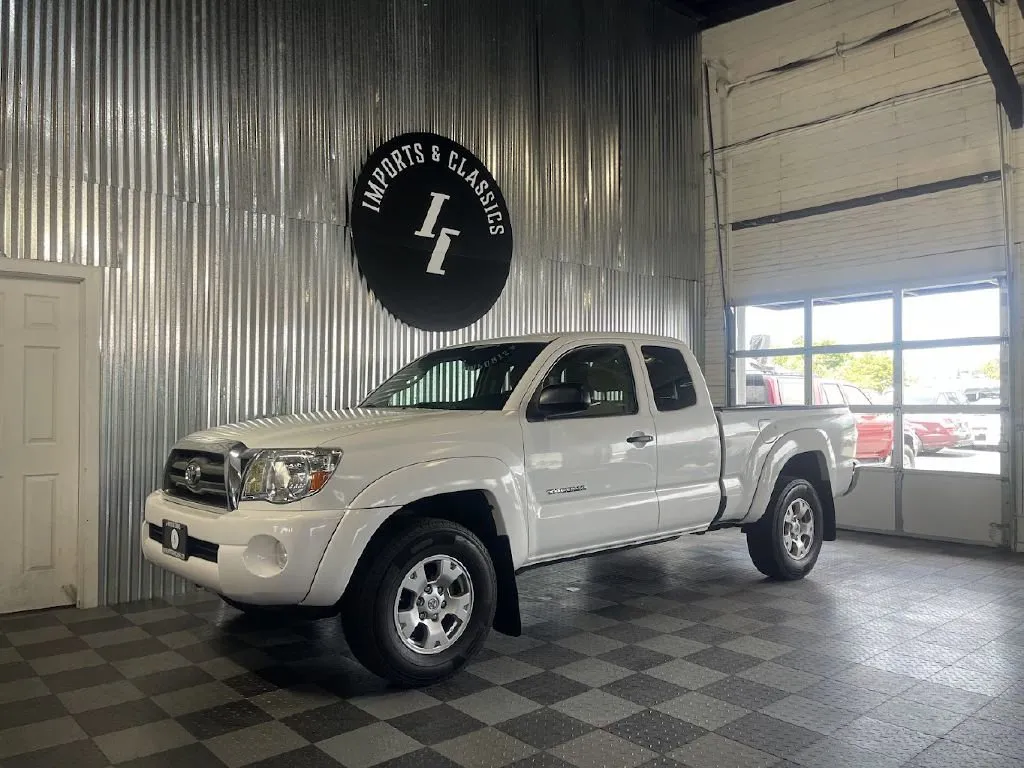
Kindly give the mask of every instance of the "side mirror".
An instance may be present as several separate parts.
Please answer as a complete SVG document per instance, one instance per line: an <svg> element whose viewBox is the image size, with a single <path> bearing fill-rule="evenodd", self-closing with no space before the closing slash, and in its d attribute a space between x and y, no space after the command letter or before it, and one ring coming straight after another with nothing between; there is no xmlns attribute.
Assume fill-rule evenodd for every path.
<svg viewBox="0 0 1024 768"><path fill-rule="evenodd" d="M585 411L591 403L589 392L579 385L575 384L557 384L546 387L541 391L536 404L536 413L545 418L569 415Z"/></svg>

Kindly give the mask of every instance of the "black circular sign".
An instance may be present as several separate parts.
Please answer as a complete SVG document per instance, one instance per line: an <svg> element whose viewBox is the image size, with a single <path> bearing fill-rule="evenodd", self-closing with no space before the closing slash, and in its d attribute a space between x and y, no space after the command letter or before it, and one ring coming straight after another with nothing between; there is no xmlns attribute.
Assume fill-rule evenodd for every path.
<svg viewBox="0 0 1024 768"><path fill-rule="evenodd" d="M474 154L454 141L432 133L407 133L392 139L375 150L365 164L355 185L350 225L357 261L371 291L389 312L404 323L428 331L451 331L469 326L489 311L502 293L510 272L513 238L507 205L493 176Z"/></svg>

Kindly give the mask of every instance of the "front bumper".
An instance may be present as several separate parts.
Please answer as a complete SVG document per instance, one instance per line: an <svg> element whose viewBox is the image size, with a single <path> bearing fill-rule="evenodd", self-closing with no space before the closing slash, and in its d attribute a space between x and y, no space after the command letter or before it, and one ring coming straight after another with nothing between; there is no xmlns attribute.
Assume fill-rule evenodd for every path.
<svg viewBox="0 0 1024 768"><path fill-rule="evenodd" d="M142 535L142 552L148 561L191 582L224 596L257 605L291 605L301 603L309 593L326 549L345 514L341 511L287 511L265 505L223 513L204 510L200 507L177 502L160 490L147 497ZM151 537L151 525L162 529L164 519L188 526L188 541L196 540L193 550L200 553L182 560L163 552L162 543ZM283 568L265 558L267 536L280 541L287 553L287 561Z"/></svg>

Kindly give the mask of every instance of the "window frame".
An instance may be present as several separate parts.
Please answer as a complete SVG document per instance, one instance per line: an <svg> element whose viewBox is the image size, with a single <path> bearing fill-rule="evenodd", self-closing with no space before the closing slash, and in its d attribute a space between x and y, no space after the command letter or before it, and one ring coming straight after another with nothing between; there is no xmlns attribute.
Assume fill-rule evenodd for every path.
<svg viewBox="0 0 1024 768"><path fill-rule="evenodd" d="M745 392L746 375L763 372L739 363L746 360L784 356L803 356L803 373L793 374L804 379L805 403L812 403L816 378L813 371L814 356L831 353L886 352L893 357L892 402L884 405L849 405L845 391L841 394L854 414L892 415L894 422L894 434L905 434L905 418L920 414L947 414L968 417L984 414L1000 414L1003 425L999 444L994 449L1001 455L999 476L1005 477L1009 471L1011 447L1006 428L1010 406L1008 381L1010 373L1007 369L1009 333L1007 312L1007 283L1005 275L993 274L935 284L919 282L891 284L879 290L844 297L819 294L788 300L751 302L744 305L730 304L731 327L736 330L727 341L726 369L727 379L727 401L731 407L742 407L738 393ZM909 386L903 371L903 352L914 350L967 348L993 345L999 349L1000 369L1000 402L996 405L968 401L954 405L917 405L902 402ZM910 294L950 294L968 290L981 290L986 288L997 288L1000 299L1000 332L998 336L916 339L903 339L904 300ZM892 297L892 341L881 343L857 343L814 346L813 316L816 304L846 299L870 301ZM739 339L741 323L737 314L748 306L773 306L784 310L802 306L804 324L803 345L794 347L771 347L755 350L743 349ZM932 474L939 473L995 477L988 473L966 471L904 468L902 451L894 453L892 467L897 470Z"/></svg>
<svg viewBox="0 0 1024 768"><path fill-rule="evenodd" d="M589 343L573 347L560 354L543 371L533 393L527 402L526 411L526 420L530 423L542 423L554 421L589 419L616 418L635 416L640 413L640 397L636 381L633 356L628 346L623 343L610 341ZM628 365L628 372L633 392L633 411L615 414L590 414L588 410L577 413L543 417L537 413L537 404L541 393L545 387L544 380L568 357L586 349L620 348Z"/></svg>

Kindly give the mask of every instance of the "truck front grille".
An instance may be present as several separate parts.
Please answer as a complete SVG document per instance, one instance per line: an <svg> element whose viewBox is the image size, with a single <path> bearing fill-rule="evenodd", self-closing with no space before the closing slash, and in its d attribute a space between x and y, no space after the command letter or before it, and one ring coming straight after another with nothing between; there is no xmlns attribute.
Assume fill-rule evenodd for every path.
<svg viewBox="0 0 1024 768"><path fill-rule="evenodd" d="M225 454L176 449L170 453L166 464L163 490L169 495L199 504L221 508L226 511L234 508L234 500L229 475L232 470Z"/></svg>

